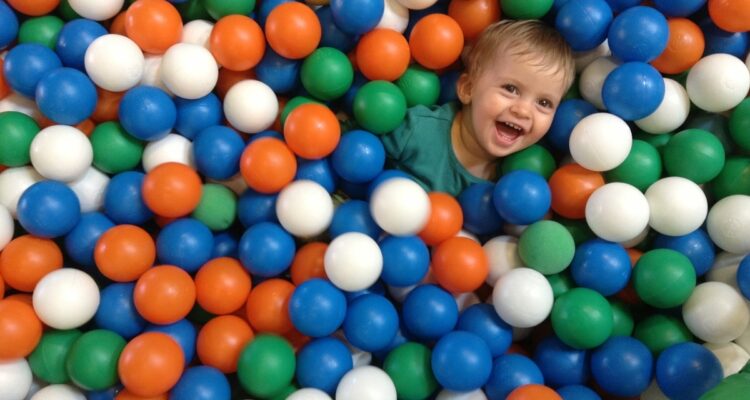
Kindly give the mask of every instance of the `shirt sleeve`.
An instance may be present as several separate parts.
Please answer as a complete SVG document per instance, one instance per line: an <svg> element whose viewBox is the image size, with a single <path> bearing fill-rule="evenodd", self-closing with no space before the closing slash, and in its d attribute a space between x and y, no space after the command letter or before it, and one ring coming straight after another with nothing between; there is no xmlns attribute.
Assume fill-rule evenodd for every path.
<svg viewBox="0 0 750 400"><path fill-rule="evenodd" d="M403 159L404 154L404 150L407 146L412 136L413 130L413 122L410 114L407 114L407 117L402 124L393 131L382 136L382 140L386 153L388 159L397 164Z"/></svg>

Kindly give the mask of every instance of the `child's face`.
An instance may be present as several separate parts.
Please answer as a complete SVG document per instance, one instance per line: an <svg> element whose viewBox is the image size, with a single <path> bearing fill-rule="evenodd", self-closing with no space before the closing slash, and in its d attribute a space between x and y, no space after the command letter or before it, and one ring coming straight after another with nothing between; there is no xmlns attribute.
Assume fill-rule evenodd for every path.
<svg viewBox="0 0 750 400"><path fill-rule="evenodd" d="M505 51L498 51L491 64L483 68L477 77L471 78L464 73L458 81L458 96L464 106L464 126L489 156L496 158L503 157L521 150L539 141L547 132L551 124L557 107L565 91L563 71L534 65L534 56L521 57L510 55Z"/></svg>

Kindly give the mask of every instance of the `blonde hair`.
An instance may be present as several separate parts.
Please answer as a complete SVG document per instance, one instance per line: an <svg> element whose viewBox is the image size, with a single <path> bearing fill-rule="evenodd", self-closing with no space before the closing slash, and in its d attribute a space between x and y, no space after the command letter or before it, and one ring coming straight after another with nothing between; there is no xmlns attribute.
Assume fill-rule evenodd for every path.
<svg viewBox="0 0 750 400"><path fill-rule="evenodd" d="M575 64L571 49L563 37L553 28L538 20L510 20L506 19L492 24L486 28L474 45L469 48L465 59L466 73L472 79L480 74L494 58L498 51L508 51L510 55L521 57L533 63L533 65L552 70L553 73L562 72L566 91L571 86L575 77Z"/></svg>

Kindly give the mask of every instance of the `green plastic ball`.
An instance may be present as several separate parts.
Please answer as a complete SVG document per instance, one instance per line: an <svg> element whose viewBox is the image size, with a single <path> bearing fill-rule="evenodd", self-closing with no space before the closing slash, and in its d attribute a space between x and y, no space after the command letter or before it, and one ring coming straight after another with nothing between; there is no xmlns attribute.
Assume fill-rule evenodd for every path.
<svg viewBox="0 0 750 400"><path fill-rule="evenodd" d="M572 236L576 245L580 245L582 243L595 238L595 234L591 230L587 223L586 223L585 219L569 219L560 217L556 217L555 220L565 227Z"/></svg>
<svg viewBox="0 0 750 400"><path fill-rule="evenodd" d="M518 244L518 250L520 257L525 264L545 275L556 274L566 269L570 264L575 254L575 243L571 234L563 225L555 221L543 220L528 226L521 235Z"/></svg>
<svg viewBox="0 0 750 400"><path fill-rule="evenodd" d="M610 303L613 314L613 327L611 336L628 336L632 335L634 327L634 321L632 313L627 305L620 301L614 301Z"/></svg>
<svg viewBox="0 0 750 400"><path fill-rule="evenodd" d="M555 299L566 293L574 287L576 287L572 279L566 271L559 273L545 276L552 288L554 297Z"/></svg>
<svg viewBox="0 0 750 400"><path fill-rule="evenodd" d="M373 133L381 135L390 132L399 126L402 122L406 114L406 100L402 92L395 84L385 81L370 81L362 86L355 95L353 110L356 121L365 129Z"/></svg>
<svg viewBox="0 0 750 400"><path fill-rule="evenodd" d="M725 197L737 194L750 195L750 158L746 157L732 157L727 160L722 170L716 178L711 183L712 191L717 201Z"/></svg>
<svg viewBox="0 0 750 400"><path fill-rule="evenodd" d="M657 308L669 308L676 307L684 303L689 297L696 285L696 272L690 260L682 253L669 249L655 249L644 253L635 265L633 272L633 282L636 292L643 302Z"/></svg>
<svg viewBox="0 0 750 400"><path fill-rule="evenodd" d="M683 124L682 129L701 129L709 132L715 135L723 145L725 153L729 154L733 152L734 148L734 143L729 132L729 118L721 114L708 112L693 108L686 122Z"/></svg>
<svg viewBox="0 0 750 400"><path fill-rule="evenodd" d="M718 138L709 131L698 129L688 129L674 135L664 149L664 166L670 176L679 176L689 179L697 184L703 184L715 178L721 171L725 162L725 155L724 148Z"/></svg>
<svg viewBox="0 0 750 400"><path fill-rule="evenodd" d="M68 382L70 378L66 369L66 359L74 343L83 333L78 330L51 330L44 333L38 345L30 355L28 359L33 374L40 379L51 384L60 384Z"/></svg>
<svg viewBox="0 0 750 400"><path fill-rule="evenodd" d="M29 43L33 43L42 45L54 50L59 34L64 25L64 21L58 17L51 15L31 18L23 22L20 26L18 34L18 40L20 44Z"/></svg>
<svg viewBox="0 0 750 400"><path fill-rule="evenodd" d="M430 106L437 103L440 93L440 80L437 74L416 64L408 68L405 73L395 82L405 96L408 108L418 105Z"/></svg>
<svg viewBox="0 0 750 400"><path fill-rule="evenodd" d="M183 3L176 4L176 8L177 8L182 18L185 23L190 21L197 20L210 20L211 17L206 9L203 4L204 0L189 0Z"/></svg>
<svg viewBox="0 0 750 400"><path fill-rule="evenodd" d="M234 14L249 15L255 7L255 0L203 0L203 5L208 13L215 21L225 16Z"/></svg>
<svg viewBox="0 0 750 400"><path fill-rule="evenodd" d="M304 96L295 96L288 101L283 108L280 116L280 120L282 128L285 123L286 119L291 112L297 107L303 104L312 103L323 104L318 101Z"/></svg>
<svg viewBox="0 0 750 400"><path fill-rule="evenodd" d="M508 18L521 20L522 19L539 19L545 16L550 10L554 2L553 0L503 0L501 3L503 15Z"/></svg>
<svg viewBox="0 0 750 400"><path fill-rule="evenodd" d="M740 148L746 151L750 151L750 98L747 98L735 107L730 116L729 123L729 132L731 137Z"/></svg>
<svg viewBox="0 0 750 400"><path fill-rule="evenodd" d="M57 13L66 21L70 21L81 17L70 5L69 0L61 0L59 5L57 9Z"/></svg>
<svg viewBox="0 0 750 400"><path fill-rule="evenodd" d="M657 355L667 348L675 344L692 341L694 337L681 319L659 314L655 314L648 317L637 324L634 332L634 336L648 347L654 355Z"/></svg>
<svg viewBox="0 0 750 400"><path fill-rule="evenodd" d="M517 170L527 170L537 173L548 180L556 168L556 163L554 157L547 149L540 145L535 144L527 148L512 154L504 158L501 165L501 170L504 175Z"/></svg>
<svg viewBox="0 0 750 400"><path fill-rule="evenodd" d="M605 178L607 182L620 182L627 183L643 191L660 178L662 173L662 164L660 155L657 149L652 145L644 141L638 140L634 140L629 154L625 160L617 167L605 173Z"/></svg>
<svg viewBox="0 0 750 400"><path fill-rule="evenodd" d="M0 164L10 167L17 167L29 164L30 160L30 148L32 140L40 130L40 128L34 119L25 114L14 111L7 111L0 113Z"/></svg>
<svg viewBox="0 0 750 400"><path fill-rule="evenodd" d="M288 396L289 396L298 390L298 388L292 384L283 389L280 393L274 396L271 400L286 400Z"/></svg>
<svg viewBox="0 0 750 400"><path fill-rule="evenodd" d="M397 347L389 353L384 362L384 371L393 379L399 399L408 400L420 400L428 398L439 386L432 372L431 365L431 353L430 349L422 344L413 342L407 342Z"/></svg>
<svg viewBox="0 0 750 400"><path fill-rule="evenodd" d="M192 216L205 224L210 229L214 231L220 231L229 228L235 220L236 216L237 200L235 194L228 188L219 184L208 183L204 185L200 201L197 207L193 212Z"/></svg>
<svg viewBox="0 0 750 400"><path fill-rule="evenodd" d="M120 335L108 330L96 329L85 333L78 338L71 348L66 361L66 368L71 380L78 386L86 390L102 390L112 386L118 382L118 372L117 367L119 357L127 342Z"/></svg>
<svg viewBox="0 0 750 400"><path fill-rule="evenodd" d="M142 156L144 149L144 143L127 133L119 122L109 121L98 125L93 131L90 138L92 145L94 158L93 163L97 168L106 173L113 174L133 169L141 163Z"/></svg>
<svg viewBox="0 0 750 400"><path fill-rule="evenodd" d="M585 288L574 288L556 299L551 314L551 320L554 331L561 341L572 347L579 349L589 349L599 346L609 338L613 330L614 320L612 308L609 302L600 294L593 290Z"/></svg>
<svg viewBox="0 0 750 400"><path fill-rule="evenodd" d="M291 384L295 372L296 362L293 348L284 338L275 335L263 334L255 337L243 350L240 356L237 373L241 385L250 395L265 398L275 396Z"/></svg>
<svg viewBox="0 0 750 400"><path fill-rule="evenodd" d="M668 133L662 134L653 134L638 130L633 134L633 139L645 142L649 144L655 148L662 157L665 150L664 149L671 139L673 135Z"/></svg>
<svg viewBox="0 0 750 400"><path fill-rule="evenodd" d="M348 91L352 84L354 76L354 72L353 67L348 57L344 53L337 49L328 47L323 47L316 50L306 58L302 64L300 73L300 77L303 87L313 96L322 100L331 100L336 99L342 96Z"/></svg>

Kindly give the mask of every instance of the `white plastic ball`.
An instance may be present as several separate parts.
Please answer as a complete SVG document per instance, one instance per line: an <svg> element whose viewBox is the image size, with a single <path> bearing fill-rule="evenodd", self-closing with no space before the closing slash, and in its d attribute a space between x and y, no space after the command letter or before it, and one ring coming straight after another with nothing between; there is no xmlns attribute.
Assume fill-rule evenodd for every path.
<svg viewBox="0 0 750 400"><path fill-rule="evenodd" d="M4 205L0 205L0 251L13 239L14 231L14 221L12 216L10 212Z"/></svg>
<svg viewBox="0 0 750 400"><path fill-rule="evenodd" d="M86 396L79 390L71 385L63 384L57 384L44 387L33 395L30 400L86 400Z"/></svg>
<svg viewBox="0 0 750 400"><path fill-rule="evenodd" d="M48 179L66 182L70 182L80 178L92 164L93 158L93 148L90 141L86 135L75 127L63 125L55 125L42 129L32 140L29 152L31 163L38 173Z"/></svg>
<svg viewBox="0 0 750 400"><path fill-rule="evenodd" d="M4 98L0 100L0 112L14 111L22 113L31 117L37 121L42 114L40 112L35 101L20 94L15 92L12 92Z"/></svg>
<svg viewBox="0 0 750 400"><path fill-rule="evenodd" d="M487 400L487 397L481 389L477 389L473 391L467 392L456 392L445 389L443 389L437 396L435 400Z"/></svg>
<svg viewBox="0 0 750 400"><path fill-rule="evenodd" d="M213 23L206 20L199 19L188 22L183 26L181 40L182 43L187 43L199 45L208 48L209 46L210 36L214 26Z"/></svg>
<svg viewBox="0 0 750 400"><path fill-rule="evenodd" d="M236 195L241 196L248 188L248 186L242 175L239 173L234 176L228 179L224 180L217 180L209 179L208 182L220 184L228 188L233 191Z"/></svg>
<svg viewBox="0 0 750 400"><path fill-rule="evenodd" d="M143 53L135 42L125 36L114 34L108 34L99 37L93 41L87 49L85 55L85 68L88 75L97 86L109 91L118 92L127 90L137 85L143 76L145 60Z"/></svg>
<svg viewBox="0 0 750 400"><path fill-rule="evenodd" d="M480 303L480 299L475 293L471 292L467 292L454 295L455 300L457 304L459 313L472 306Z"/></svg>
<svg viewBox="0 0 750 400"><path fill-rule="evenodd" d="M631 240L641 234L648 224L650 215L649 204L643 193L633 186L625 183L613 182L604 185L593 192L586 203L585 218L588 225L598 237L614 242L623 242Z"/></svg>
<svg viewBox="0 0 750 400"><path fill-rule="evenodd" d="M145 146L142 158L142 163L144 171L148 172L160 165L169 162L174 162L190 166L195 169L195 165L192 141L181 135L173 133L171 133L161 139L150 142Z"/></svg>
<svg viewBox="0 0 750 400"><path fill-rule="evenodd" d="M750 325L749 325L740 337L736 338L734 342L735 343L745 350L749 355L750 353Z"/></svg>
<svg viewBox="0 0 750 400"><path fill-rule="evenodd" d="M321 234L328 228L332 220L334 211L333 201L329 193L319 184L310 180L298 180L287 185L278 195L275 208L279 222L289 233L300 238L310 238Z"/></svg>
<svg viewBox="0 0 750 400"><path fill-rule="evenodd" d="M177 43L169 48L163 56L161 68L161 78L164 83L176 96L187 99L197 99L205 96L213 90L218 80L218 65L210 51L201 45L184 43Z"/></svg>
<svg viewBox="0 0 750 400"><path fill-rule="evenodd" d="M714 354L720 361L724 373L724 377L738 373L747 363L750 359L750 354L741 347L732 342L722 344L706 343L703 345Z"/></svg>
<svg viewBox="0 0 750 400"><path fill-rule="evenodd" d="M616 168L626 159L630 152L632 145L632 134L630 128L625 121L615 115L607 113L595 113L581 119L573 129L569 141L570 153L574 160L583 167L592 171L606 171Z"/></svg>
<svg viewBox="0 0 750 400"><path fill-rule="evenodd" d="M634 121L636 125L646 132L654 134L670 133L683 125L689 114L691 104L690 99L685 88L679 83L672 79L664 78L665 88L664 98L658 108L650 115L642 119Z"/></svg>
<svg viewBox="0 0 750 400"><path fill-rule="evenodd" d="M0 399L7 400L21 400L25 399L30 390L32 382L32 372L27 360L23 358L12 360L8 360L0 362Z"/></svg>
<svg viewBox="0 0 750 400"><path fill-rule="evenodd" d="M717 254L711 267L705 275L706 281L721 282L731 286L736 290L739 290L736 277L739 265L745 256L726 252L722 252Z"/></svg>
<svg viewBox="0 0 750 400"><path fill-rule="evenodd" d="M395 385L389 376L382 370L373 366L363 366L352 369L341 378L337 387L335 396L336 400L397 400L397 395Z"/></svg>
<svg viewBox="0 0 750 400"><path fill-rule="evenodd" d="M538 271L528 268L515 268L501 276L494 285L492 300L495 310L500 317L511 326L525 328L537 326L547 318L552 309L554 298L553 291L548 280Z"/></svg>
<svg viewBox="0 0 750 400"><path fill-rule="evenodd" d="M637 246L647 239L651 230L649 226L646 226L640 234L629 240L621 242L619 242L623 247L628 248L636 247Z"/></svg>
<svg viewBox="0 0 750 400"><path fill-rule="evenodd" d="M734 340L741 336L750 323L750 313L742 296L733 288L725 283L717 282L706 282L696 286L693 292L683 306L682 311L683 319L688 329L697 337L705 342L716 343L726 343Z"/></svg>
<svg viewBox="0 0 750 400"><path fill-rule="evenodd" d="M400 4L412 10L420 10L425 9L435 4L438 0L397 0Z"/></svg>
<svg viewBox="0 0 750 400"><path fill-rule="evenodd" d="M99 21L103 21L111 18L117 15L123 7L124 0L69 0L70 7L79 15L84 18Z"/></svg>
<svg viewBox="0 0 750 400"><path fill-rule="evenodd" d="M257 80L244 80L237 83L229 89L224 99L224 112L227 119L234 128L246 133L256 133L264 130L271 126L277 117L278 109L278 100L272 89L264 83Z"/></svg>
<svg viewBox="0 0 750 400"><path fill-rule="evenodd" d="M384 11L382 16L376 27L377 28L384 28L393 30L398 32L403 33L408 25L409 19L409 9L396 0L385 0L384 7Z"/></svg>
<svg viewBox="0 0 750 400"><path fill-rule="evenodd" d="M611 55L611 51L608 44L608 40L605 39L603 42L593 49L587 51L579 52L574 52L574 59L576 72L580 73L588 66L594 61L600 58L609 56Z"/></svg>
<svg viewBox="0 0 750 400"><path fill-rule="evenodd" d="M489 265L489 273L485 281L492 286L503 274L515 268L523 267L524 265L518 253L518 238L511 236L497 236L486 242L483 246L484 251L487 256Z"/></svg>
<svg viewBox="0 0 750 400"><path fill-rule="evenodd" d="M694 65L688 73L686 84L687 92L691 100L697 107L710 112L723 112L732 109L744 99L750 89L750 73L746 65L738 58L729 54L719 53L705 56Z"/></svg>
<svg viewBox="0 0 750 400"><path fill-rule="evenodd" d="M99 305L100 297L96 282L87 274L80 270L72 268L62 268L49 273L40 280L34 290L32 297L34 310L42 322L56 329L73 329L81 326L90 320L96 312Z"/></svg>
<svg viewBox="0 0 750 400"><path fill-rule="evenodd" d="M290 395L286 397L286 400L331 400L331 397L326 393L318 389L312 388L305 388L296 391Z"/></svg>
<svg viewBox="0 0 750 400"><path fill-rule="evenodd" d="M16 216L17 206L20 197L27 188L36 183L44 179L36 170L29 166L10 168L4 171L0 172L0 205L4 206L14 217Z"/></svg>
<svg viewBox="0 0 750 400"><path fill-rule="evenodd" d="M459 237L464 237L472 240L478 243L480 243L480 242L476 235L463 229L462 229L454 236Z"/></svg>
<svg viewBox="0 0 750 400"><path fill-rule="evenodd" d="M383 258L379 247L373 239L363 233L355 232L348 232L337 237L331 241L324 255L324 266L326 274L332 284L343 290L352 292L366 289L375 283L382 273Z"/></svg>
<svg viewBox="0 0 750 400"><path fill-rule="evenodd" d="M144 64L143 73L138 85L152 86L161 89L170 96L174 96L164 83L161 78L161 69L163 57L162 55L149 54L144 57Z"/></svg>
<svg viewBox="0 0 750 400"><path fill-rule="evenodd" d="M710 237L713 242L722 249L730 253L745 254L750 252L750 211L750 196L744 195L732 195L720 200L713 205L708 214L707 221L707 230Z"/></svg>
<svg viewBox="0 0 750 400"><path fill-rule="evenodd" d="M378 225L389 234L398 236L415 235L423 229L429 219L431 208L429 197L422 187L412 180L407 178L391 178L380 184L371 195L370 204L370 212Z"/></svg>
<svg viewBox="0 0 750 400"><path fill-rule="evenodd" d="M94 167L89 167L82 177L68 184L68 185L78 197L82 213L97 211L102 208L104 200L104 195L109 181L109 177Z"/></svg>
<svg viewBox="0 0 750 400"><path fill-rule="evenodd" d="M602 90L605 79L619 64L613 57L600 57L591 62L583 70L578 80L579 90L582 98L594 105L598 110L606 110L602 96Z"/></svg>
<svg viewBox="0 0 750 400"><path fill-rule="evenodd" d="M674 176L661 179L652 184L644 193L649 205L650 214L649 225L658 232L670 236L680 236L685 235L699 228L705 220L708 212L708 203L704 192L697 184L686 178Z"/></svg>

